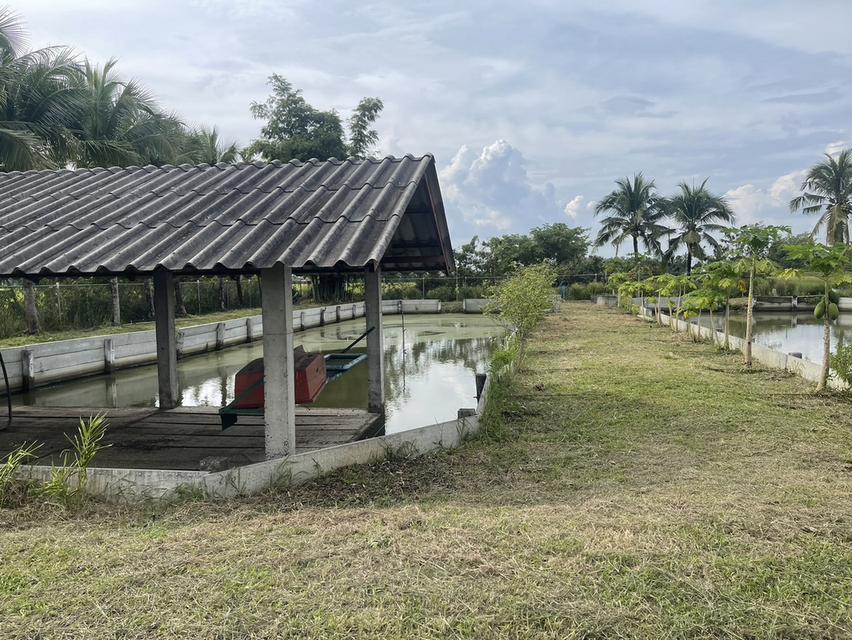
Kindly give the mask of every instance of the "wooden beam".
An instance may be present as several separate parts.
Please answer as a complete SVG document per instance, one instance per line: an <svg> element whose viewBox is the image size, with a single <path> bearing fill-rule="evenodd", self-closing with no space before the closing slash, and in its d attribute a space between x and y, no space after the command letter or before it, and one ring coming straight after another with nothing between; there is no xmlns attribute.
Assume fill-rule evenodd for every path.
<svg viewBox="0 0 852 640"><path fill-rule="evenodd" d="M177 369L177 342L175 330L175 298L172 273L163 271L154 273L155 335L156 333L159 404L161 409L169 409L178 405L180 398Z"/></svg>
<svg viewBox="0 0 852 640"><path fill-rule="evenodd" d="M374 328L367 336L368 374L368 410L375 413L383 414L385 402L384 391L384 360L382 310L381 279L381 271L377 268L367 272L365 278L365 308L367 329Z"/></svg>

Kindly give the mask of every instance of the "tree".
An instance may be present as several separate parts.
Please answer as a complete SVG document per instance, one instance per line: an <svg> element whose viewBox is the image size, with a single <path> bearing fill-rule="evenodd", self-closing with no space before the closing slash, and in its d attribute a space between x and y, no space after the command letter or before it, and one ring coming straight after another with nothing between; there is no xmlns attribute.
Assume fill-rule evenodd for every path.
<svg viewBox="0 0 852 640"><path fill-rule="evenodd" d="M756 278L774 273L777 269L776 265L768 258L771 248L781 240L787 238L790 233L790 227L774 226L764 226L760 224L755 224L727 230L726 234L730 239L733 252L742 258L734 265L736 271L742 274L747 274L748 285L747 309L744 360L746 367L752 367L753 319L754 284Z"/></svg>
<svg viewBox="0 0 852 640"><path fill-rule="evenodd" d="M670 230L661 222L665 217L665 201L656 194L654 180L648 181L640 174L635 174L632 181L627 177L616 180L617 188L604 197L595 207L595 215L606 213L611 214L601 220L601 226L595 242L597 247L610 242L617 248L629 237L632 241L634 257L639 255L639 243L642 242L647 250L657 254L661 253L660 238Z"/></svg>
<svg viewBox="0 0 852 640"><path fill-rule="evenodd" d="M831 288L837 285L852 282L852 277L847 271L850 264L850 254L848 245L840 244L830 246L814 243L807 245L790 245L787 249L791 259L803 261L806 270L824 282L824 293L815 311L815 316L823 321L823 358L817 392L825 390L829 376L831 351L830 338L831 324L839 315L836 294ZM797 269L787 269L782 275L787 278L798 278L803 274Z"/></svg>
<svg viewBox="0 0 852 640"><path fill-rule="evenodd" d="M825 154L826 159L809 170L801 186L802 194L792 199L789 206L792 213L800 210L806 214L819 214L820 217L811 234L815 238L821 226L826 228L826 244L830 246L837 243L849 244L849 217L852 212L852 150L844 149L835 158L829 154Z"/></svg>
<svg viewBox="0 0 852 640"><path fill-rule="evenodd" d="M201 164L216 165L222 163L235 163L239 157L239 151L235 142L227 143L223 142L216 127L201 127L189 132L183 145L182 156L194 164Z"/></svg>
<svg viewBox="0 0 852 640"><path fill-rule="evenodd" d="M720 243L712 234L724 231L727 227L719 223L733 224L735 217L725 198L711 193L707 188L707 178L698 187L682 182L679 186L680 192L668 200L668 212L677 227L675 234L670 239L668 253L669 257L682 248L686 250L687 259L686 268L687 275L691 274L693 256L702 259L708 258L703 245L708 244L715 249L721 249Z"/></svg>
<svg viewBox="0 0 852 640"><path fill-rule="evenodd" d="M327 159L331 157L342 158L351 155L362 157L367 153L368 147L378 141L378 135L372 127L384 106L379 98L363 98L349 119L350 131L349 142L345 138L344 128L339 114L333 110L323 111L309 104L304 98L301 91L280 75L274 74L268 79L273 93L263 102L252 102L250 109L253 118L266 121L261 130L261 137L252 142L247 151L248 157L257 154L268 160L277 159L283 161L294 159L305 161L312 158Z"/></svg>
<svg viewBox="0 0 852 640"><path fill-rule="evenodd" d="M0 170L7 171L51 168L64 165L70 155L69 144L71 137L67 127L79 102L75 80L79 72L73 51L63 47L52 47L21 53L24 43L22 23L10 10L0 10Z"/></svg>
<svg viewBox="0 0 852 640"><path fill-rule="evenodd" d="M724 338L722 347L726 350L730 350L730 301L732 297L743 294L748 291L748 280L743 275L736 260L721 260L704 265L698 276L701 280L704 288L714 289L724 297L725 313L723 327Z"/></svg>
<svg viewBox="0 0 852 640"><path fill-rule="evenodd" d="M120 80L115 71L116 60L112 59L100 67L86 60L77 81L80 102L71 126L78 141L78 150L75 160L78 165L87 167L126 166L137 164L151 164L173 159L177 154L181 125L172 117L160 112L152 96L136 82Z"/></svg>

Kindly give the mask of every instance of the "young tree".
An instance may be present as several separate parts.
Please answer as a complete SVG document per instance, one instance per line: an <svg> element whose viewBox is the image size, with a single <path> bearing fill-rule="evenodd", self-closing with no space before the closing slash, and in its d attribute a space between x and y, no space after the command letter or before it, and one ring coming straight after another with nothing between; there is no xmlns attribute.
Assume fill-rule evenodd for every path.
<svg viewBox="0 0 852 640"><path fill-rule="evenodd" d="M665 216L665 201L656 194L654 180L647 181L640 172L634 175L632 181L627 177L616 180L617 188L602 198L595 208L595 215L605 213L610 214L601 220L601 227L595 242L598 247L611 242L617 249L628 238L632 241L633 255L638 258L640 241L644 244L645 248L656 254L661 254L660 238L670 231L662 222Z"/></svg>
<svg viewBox="0 0 852 640"><path fill-rule="evenodd" d="M748 280L742 273L737 261L731 260L722 260L705 265L699 275L705 288L709 288L717 291L723 296L725 311L723 326L724 339L722 347L726 350L730 350L730 301L732 297L744 294L748 291Z"/></svg>
<svg viewBox="0 0 852 640"><path fill-rule="evenodd" d="M363 98L349 119L350 130L347 142L341 117L336 111L318 109L307 102L299 89L295 89L291 83L277 73L268 78L273 93L263 102L252 102L250 109L253 118L266 121L261 130L261 137L252 142L246 152L247 157L257 154L268 160L278 159L285 162L294 159L305 161L312 158L325 160L331 157L344 158L350 155L364 157L372 144L378 142L378 135L372 127L383 109L383 102L377 98Z"/></svg>
<svg viewBox="0 0 852 640"><path fill-rule="evenodd" d="M720 223L733 224L734 216L725 197L712 194L707 187L707 178L697 187L684 182L679 185L680 193L669 199L668 211L677 228L669 243L668 258L681 248L685 248L687 257L686 268L687 275L692 273L692 261L694 257L705 259L707 255L704 249L705 244L720 250L720 244L713 234L723 232L727 227Z"/></svg>
<svg viewBox="0 0 852 640"><path fill-rule="evenodd" d="M726 234L730 240L733 253L741 259L735 264L735 270L742 274L748 273L748 287L746 329L744 356L744 362L747 367L752 367L753 317L754 284L757 277L764 277L773 273L777 270L776 265L769 260L768 256L773 245L788 237L790 233L790 228L782 226L764 226L760 224L755 224L727 230Z"/></svg>
<svg viewBox="0 0 852 640"><path fill-rule="evenodd" d="M849 243L849 217L852 212L852 150L846 149L838 154L837 159L827 153L825 160L810 169L801 186L802 194L790 200L790 209L794 212L800 210L806 214L821 214L812 234L814 238L823 225L826 231L826 244Z"/></svg>
<svg viewBox="0 0 852 640"><path fill-rule="evenodd" d="M837 244L829 247L821 244L812 243L808 245L790 245L787 250L792 259L801 260L805 265L807 272L819 278L824 283L824 293L815 310L815 316L823 321L823 359L817 391L822 391L826 388L830 370L831 345L830 340L831 324L839 315L836 293L831 287L852 281L852 275L847 272L850 265L850 248L843 244ZM788 269L782 275L788 278L799 278L803 273L797 269Z"/></svg>

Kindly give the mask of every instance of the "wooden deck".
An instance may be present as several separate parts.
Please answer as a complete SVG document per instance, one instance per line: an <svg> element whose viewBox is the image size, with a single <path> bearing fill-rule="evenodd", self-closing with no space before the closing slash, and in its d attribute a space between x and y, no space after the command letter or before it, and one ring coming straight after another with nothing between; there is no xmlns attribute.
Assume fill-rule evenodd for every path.
<svg viewBox="0 0 852 640"><path fill-rule="evenodd" d="M209 458L226 458L225 466L237 466L265 460L263 417L240 416L238 424L222 432L217 409L208 407L181 408L165 411L146 409L83 409L18 407L14 409L12 426L4 430L5 416L0 423L0 459L23 442L43 442L37 464L58 463L61 452L70 446L65 434L74 435L81 417L107 412L109 425L105 439L111 446L97 454L93 467L199 470L202 460ZM297 407L296 426L297 454L353 441L374 435L381 429L381 421L378 415L355 409L322 409Z"/></svg>

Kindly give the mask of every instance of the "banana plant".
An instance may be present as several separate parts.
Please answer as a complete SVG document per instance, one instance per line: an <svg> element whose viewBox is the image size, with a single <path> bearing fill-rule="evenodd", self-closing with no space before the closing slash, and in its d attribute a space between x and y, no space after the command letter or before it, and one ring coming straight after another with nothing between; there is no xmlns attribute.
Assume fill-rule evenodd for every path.
<svg viewBox="0 0 852 640"><path fill-rule="evenodd" d="M843 244L837 244L830 247L814 242L809 244L785 246L786 253L791 259L802 262L805 266L804 270L796 269L788 269L782 272L781 276L787 279L796 279L808 274L823 281L824 292L814 311L816 318L823 320L823 356L821 370L817 388L818 393L826 389L830 371L831 350L830 341L831 323L839 317L839 296L833 288L838 285L852 283L852 274L848 270L850 266L850 246Z"/></svg>

